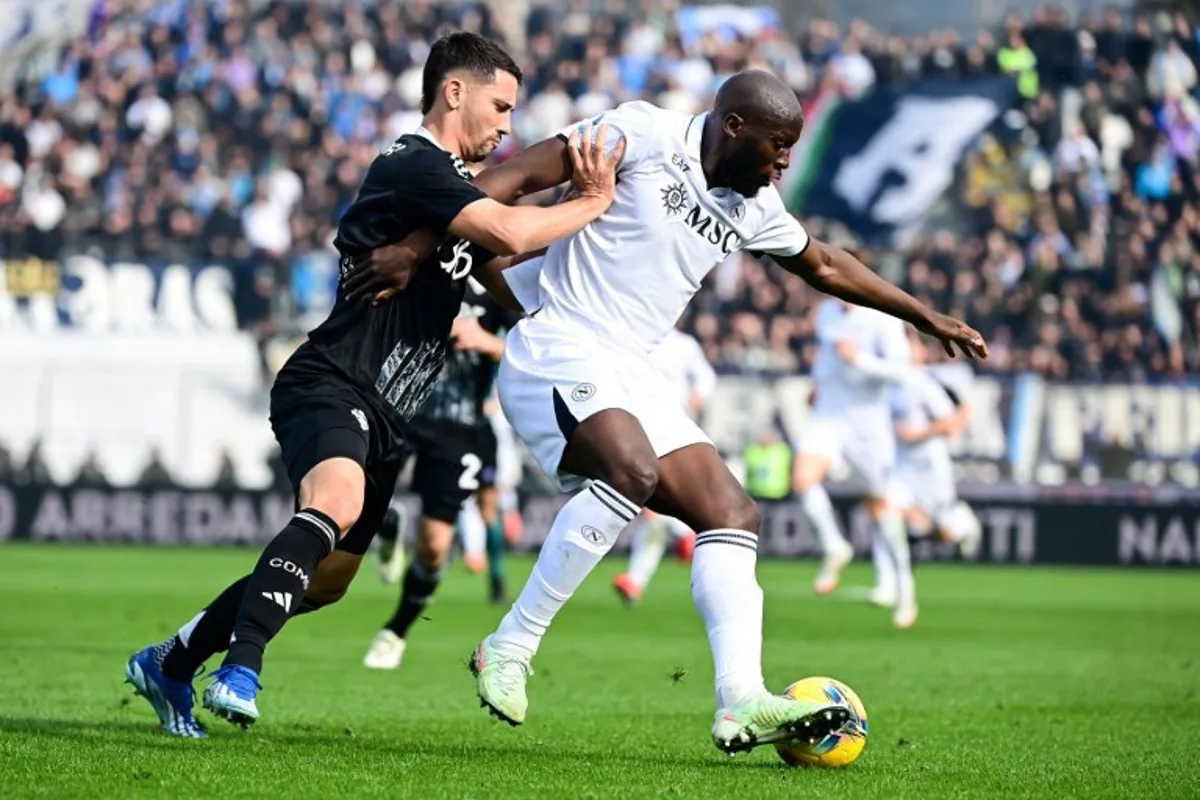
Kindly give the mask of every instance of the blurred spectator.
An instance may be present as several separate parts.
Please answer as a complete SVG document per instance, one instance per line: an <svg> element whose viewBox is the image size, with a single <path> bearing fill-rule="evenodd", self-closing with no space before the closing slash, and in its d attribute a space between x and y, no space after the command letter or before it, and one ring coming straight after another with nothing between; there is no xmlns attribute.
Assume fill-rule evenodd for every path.
<svg viewBox="0 0 1200 800"><path fill-rule="evenodd" d="M1006 44L997 52L997 63L1002 73L1013 77L1017 80L1018 90L1027 100L1036 98L1039 92L1039 81L1037 69L1037 57L1026 43L1020 30L1009 31Z"/></svg>

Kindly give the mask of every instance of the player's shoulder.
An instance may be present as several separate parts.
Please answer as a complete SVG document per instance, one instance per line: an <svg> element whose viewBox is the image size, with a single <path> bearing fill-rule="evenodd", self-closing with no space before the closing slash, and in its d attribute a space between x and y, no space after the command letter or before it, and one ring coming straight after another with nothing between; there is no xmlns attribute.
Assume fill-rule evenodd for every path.
<svg viewBox="0 0 1200 800"><path fill-rule="evenodd" d="M657 122L687 120L689 116L657 106L647 101L641 100L633 100L618 105L609 113L616 117L632 122L640 122L652 127Z"/></svg>
<svg viewBox="0 0 1200 800"><path fill-rule="evenodd" d="M660 107L643 100L634 100L619 105L597 118L597 123L608 122L621 129L626 136L645 142L652 140L678 140L682 142L686 137L688 127L696 118L690 115Z"/></svg>
<svg viewBox="0 0 1200 800"><path fill-rule="evenodd" d="M471 177L466 165L460 158L436 145L418 134L404 134L382 151L375 161L395 170L435 170L455 174L467 180Z"/></svg>

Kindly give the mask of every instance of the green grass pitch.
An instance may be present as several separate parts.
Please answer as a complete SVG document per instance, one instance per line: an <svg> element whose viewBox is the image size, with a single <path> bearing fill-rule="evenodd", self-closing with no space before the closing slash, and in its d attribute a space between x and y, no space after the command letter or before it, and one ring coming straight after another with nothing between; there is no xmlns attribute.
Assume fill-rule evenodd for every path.
<svg viewBox="0 0 1200 800"><path fill-rule="evenodd" d="M367 673L359 660L396 596L366 569L342 604L294 621L268 651L259 725L244 733L199 712L211 732L207 741L175 741L162 734L148 705L121 683L124 660L135 648L165 637L256 558L252 551L9 546L0 548L0 797L82 797L703 798L1180 797L1200 797L1200 577L1193 573L928 566L918 569L923 615L915 630L895 632L885 612L836 598L817 600L809 592L813 563L764 562L758 572L767 597L764 670L772 689L813 673L840 677L861 695L869 712L872 737L860 761L841 772L785 768L768 747L730 760L708 741L713 699L707 638L691 604L685 567L666 563L643 606L626 611L608 588L623 559L605 562L560 616L535 663L528 724L511 730L479 709L465 660L502 611L484 604L484 582L455 567L426 619L414 629L406 663L398 673ZM848 583L865 584L870 573L861 565L850 572ZM522 579L532 562L519 559L512 569Z"/></svg>

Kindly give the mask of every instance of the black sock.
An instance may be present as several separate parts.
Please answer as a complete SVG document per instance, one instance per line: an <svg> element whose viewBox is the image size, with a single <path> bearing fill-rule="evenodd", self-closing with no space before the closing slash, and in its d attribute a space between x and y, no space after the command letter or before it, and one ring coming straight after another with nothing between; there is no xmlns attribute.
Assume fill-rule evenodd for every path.
<svg viewBox="0 0 1200 800"><path fill-rule="evenodd" d="M384 516L383 521L376 535L378 539L392 543L394 543L398 540L401 526L401 517L399 512L393 507L389 507Z"/></svg>
<svg viewBox="0 0 1200 800"><path fill-rule="evenodd" d="M441 572L431 573L415 559L409 566L404 579L401 599L393 616L384 627L396 633L401 638L405 638L409 629L424 609L429 605L442 577Z"/></svg>
<svg viewBox="0 0 1200 800"><path fill-rule="evenodd" d="M213 655L227 649L240 605L251 576L247 575L232 584L204 609L203 614L191 631L186 646L177 634L173 639L171 648L163 660L162 671L167 678L180 681L191 681L204 662Z"/></svg>
<svg viewBox="0 0 1200 800"><path fill-rule="evenodd" d="M261 673L263 655L266 645L282 628L290 616L300 608L312 575L320 561L331 552L339 537L338 526L326 515L313 509L304 509L297 513L283 530L271 541L263 552L251 576L233 628L232 640L223 665L240 665Z"/></svg>

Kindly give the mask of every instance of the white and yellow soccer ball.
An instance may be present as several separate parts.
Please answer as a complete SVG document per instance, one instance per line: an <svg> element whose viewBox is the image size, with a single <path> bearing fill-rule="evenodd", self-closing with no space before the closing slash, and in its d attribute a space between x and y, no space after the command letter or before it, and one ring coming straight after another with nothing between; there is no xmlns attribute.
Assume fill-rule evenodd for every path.
<svg viewBox="0 0 1200 800"><path fill-rule="evenodd" d="M776 744L776 751L785 762L792 766L816 766L830 768L844 767L855 761L861 754L866 744L869 730L867 714L862 702L855 692L839 681L825 677L807 677L792 684L782 693L787 697L826 704L833 703L849 711L850 716L847 722L837 730L815 743L799 742L785 742Z"/></svg>

